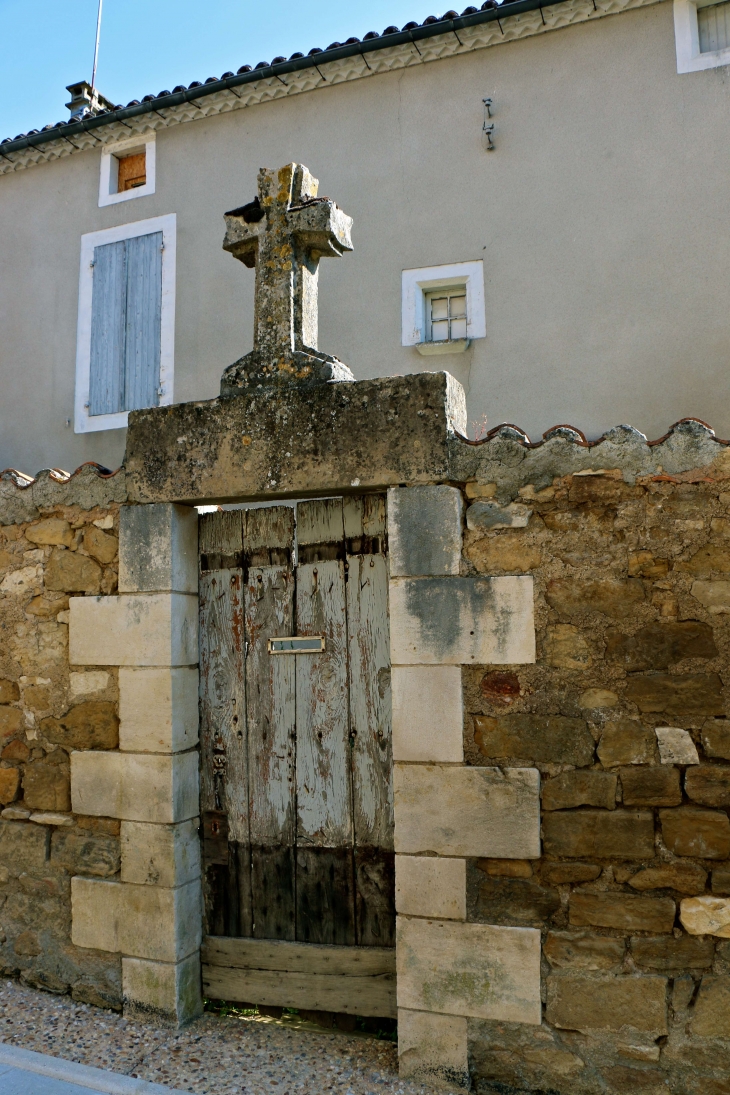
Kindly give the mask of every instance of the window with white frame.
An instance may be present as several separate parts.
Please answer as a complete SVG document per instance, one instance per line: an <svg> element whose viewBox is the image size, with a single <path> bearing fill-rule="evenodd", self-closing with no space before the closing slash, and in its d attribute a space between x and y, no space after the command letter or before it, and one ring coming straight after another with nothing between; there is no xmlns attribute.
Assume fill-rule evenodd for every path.
<svg viewBox="0 0 730 1095"><path fill-rule="evenodd" d="M694 72L730 64L730 2L717 3L712 0L674 0L675 41L678 73Z"/></svg>
<svg viewBox="0 0 730 1095"><path fill-rule="evenodd" d="M155 193L156 163L156 150L155 133L151 132L138 137L130 138L110 145L101 151L99 202L100 207Z"/></svg>
<svg viewBox="0 0 730 1095"><path fill-rule="evenodd" d="M79 433L126 427L128 411L172 403L175 289L175 214L82 235L77 349L75 431Z"/></svg>
<svg viewBox="0 0 730 1095"><path fill-rule="evenodd" d="M402 345L415 347L422 354L456 353L465 351L473 339L486 337L483 265L481 261L463 263L402 271Z"/></svg>

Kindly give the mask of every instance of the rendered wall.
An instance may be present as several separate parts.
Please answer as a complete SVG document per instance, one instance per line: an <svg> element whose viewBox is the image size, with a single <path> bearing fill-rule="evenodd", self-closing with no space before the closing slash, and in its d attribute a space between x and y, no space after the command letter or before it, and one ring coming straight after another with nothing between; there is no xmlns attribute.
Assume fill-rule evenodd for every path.
<svg viewBox="0 0 730 1095"><path fill-rule="evenodd" d="M557 422L576 421L592 436L624 420L653 437L682 415L695 414L730 436L726 377L728 254L718 225L728 220L728 143L717 138L726 130L728 86L725 68L678 76L671 4L666 2L445 59L157 131L157 194L98 209L100 151L90 151L0 177L0 226L5 258L0 276L1 371L6 409L2 424L0 467L15 465L30 473L54 463L72 469L88 458L116 467L123 457L124 433L77 436L63 425L73 406L80 234L173 211L179 217L175 400L216 396L222 370L252 346L253 275L221 250L224 212L253 197L257 169L295 159L306 164L354 221L354 254L322 265L320 345L350 365L358 379L421 370L424 358L400 344L401 269L480 259L485 263L487 336L465 354L427 360L454 373L467 387L470 424L487 414L490 424L518 420L535 438ZM482 97L493 97L496 152L486 153L481 142Z"/></svg>

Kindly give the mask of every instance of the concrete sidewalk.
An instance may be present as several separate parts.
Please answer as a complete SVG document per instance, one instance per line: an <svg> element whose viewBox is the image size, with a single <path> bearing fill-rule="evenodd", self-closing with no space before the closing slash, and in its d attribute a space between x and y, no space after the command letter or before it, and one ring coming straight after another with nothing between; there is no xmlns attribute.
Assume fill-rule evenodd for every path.
<svg viewBox="0 0 730 1095"><path fill-rule="evenodd" d="M79 1064L0 1043L0 1092L4 1095L90 1095L90 1091L99 1095L191 1095L189 1093Z"/></svg>

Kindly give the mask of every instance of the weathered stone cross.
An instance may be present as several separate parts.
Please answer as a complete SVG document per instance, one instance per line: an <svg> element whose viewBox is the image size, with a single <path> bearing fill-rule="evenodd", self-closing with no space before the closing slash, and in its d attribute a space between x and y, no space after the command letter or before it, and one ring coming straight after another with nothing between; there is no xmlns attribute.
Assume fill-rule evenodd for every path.
<svg viewBox="0 0 730 1095"><path fill-rule="evenodd" d="M222 376L221 395L233 395L253 385L306 384L355 380L349 369L338 360L318 351L318 264L321 257L338 257L352 248L350 233L352 219L343 213L331 199L317 197L318 183L303 165L291 163L276 171L263 169L258 174L258 195L251 203L225 214L226 232L223 247L249 267L256 267L254 350L228 368Z"/></svg>

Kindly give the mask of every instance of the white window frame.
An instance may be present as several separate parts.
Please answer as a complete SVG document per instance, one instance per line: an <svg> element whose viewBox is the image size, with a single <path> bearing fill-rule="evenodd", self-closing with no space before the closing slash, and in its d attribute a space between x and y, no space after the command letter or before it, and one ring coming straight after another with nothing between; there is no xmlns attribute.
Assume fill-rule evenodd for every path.
<svg viewBox="0 0 730 1095"><path fill-rule="evenodd" d="M102 207L126 201L155 193L156 165L156 133L152 131L145 134L116 142L105 147L101 153L99 195L98 206ZM145 168L146 180L145 185L121 192L116 191L118 175L118 160L121 156L132 155L144 151L145 155Z"/></svg>
<svg viewBox="0 0 730 1095"><path fill-rule="evenodd" d="M467 348L471 340L486 337L486 322L483 261L474 261L402 271L402 345L416 347L422 354L438 354L459 352ZM427 340L426 294L435 290L451 290L457 288L466 289L467 327L467 338L453 342L432 342Z"/></svg>
<svg viewBox="0 0 730 1095"><path fill-rule="evenodd" d="M75 395L75 433L84 433L123 428L127 426L129 411L93 416L89 415L90 387L92 298L93 288L93 260L95 247L161 231L163 235L161 298L160 406L171 405L173 400L175 308L176 254L176 213L144 220L82 235L81 240Z"/></svg>
<svg viewBox="0 0 730 1095"><path fill-rule="evenodd" d="M680 74L705 70L730 64L730 47L721 50L702 53L700 49L697 8L709 6L716 0L674 0L674 18L677 70Z"/></svg>

